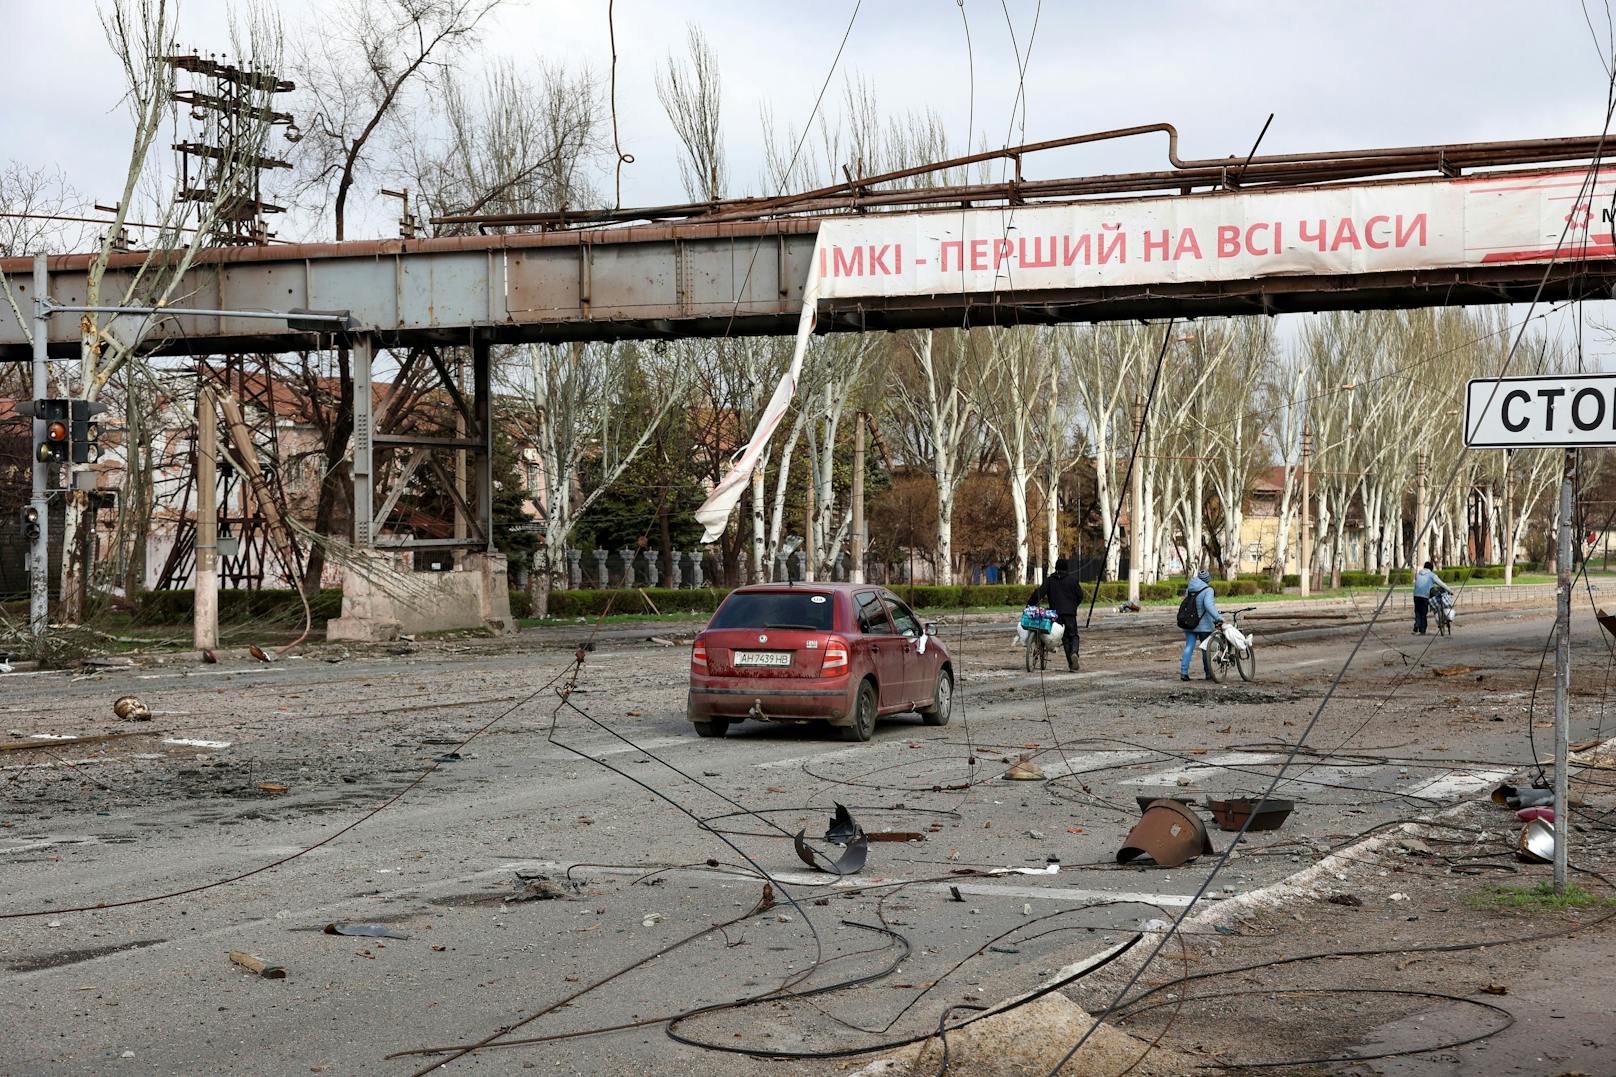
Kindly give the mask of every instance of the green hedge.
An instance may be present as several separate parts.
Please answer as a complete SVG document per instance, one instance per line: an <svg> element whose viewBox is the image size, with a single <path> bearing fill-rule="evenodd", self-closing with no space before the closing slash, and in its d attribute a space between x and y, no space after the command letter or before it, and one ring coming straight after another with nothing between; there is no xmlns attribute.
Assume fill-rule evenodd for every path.
<svg viewBox="0 0 1616 1077"><path fill-rule="evenodd" d="M262 620L302 621L302 604L297 591L290 589L220 589L219 594L219 616L221 623L241 623ZM137 602L136 620L145 624L179 624L191 621L194 609L194 590L185 589L141 592ZM310 612L315 623L322 623L340 615L342 593L340 588L328 588L310 596Z"/></svg>

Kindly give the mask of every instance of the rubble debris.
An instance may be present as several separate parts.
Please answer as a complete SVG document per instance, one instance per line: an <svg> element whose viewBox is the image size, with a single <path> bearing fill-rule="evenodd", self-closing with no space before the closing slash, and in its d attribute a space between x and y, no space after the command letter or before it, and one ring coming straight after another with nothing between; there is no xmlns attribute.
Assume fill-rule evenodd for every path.
<svg viewBox="0 0 1616 1077"><path fill-rule="evenodd" d="M127 695L118 698L113 705L113 713L117 719L127 721L150 721L152 717L150 710L137 696Z"/></svg>
<svg viewBox="0 0 1616 1077"><path fill-rule="evenodd" d="M1520 861L1531 863L1553 863L1555 848L1555 835L1553 827L1539 818L1526 823L1517 840L1516 856Z"/></svg>
<svg viewBox="0 0 1616 1077"><path fill-rule="evenodd" d="M289 787L283 783L268 781L259 783L257 787L262 792L274 795L284 794L289 791Z"/></svg>
<svg viewBox="0 0 1616 1077"><path fill-rule="evenodd" d="M864 835L868 842L901 842L924 841L926 836L919 832L893 831L879 832L870 832Z"/></svg>
<svg viewBox="0 0 1616 1077"><path fill-rule="evenodd" d="M329 935L373 937L395 939L409 939L408 935L381 924L369 923L352 923L335 922L326 924L323 931Z"/></svg>
<svg viewBox="0 0 1616 1077"><path fill-rule="evenodd" d="M1350 893L1343 893L1331 895L1325 899L1329 903L1352 908L1362 907L1364 903L1361 899L1354 894Z"/></svg>
<svg viewBox="0 0 1616 1077"><path fill-rule="evenodd" d="M1190 806L1204 795L1198 791L1187 790L1182 793L1159 792L1136 795L1136 802L1141 812L1145 811L1152 802L1161 799L1173 800Z"/></svg>
<svg viewBox="0 0 1616 1077"><path fill-rule="evenodd" d="M1032 762L1032 753L1024 753L1018 759L1005 773L1003 777L1008 780L1039 781L1046 780L1046 776L1042 769Z"/></svg>
<svg viewBox="0 0 1616 1077"><path fill-rule="evenodd" d="M1433 669L1433 675L1437 677L1451 677L1476 672L1478 667L1467 665L1457 665L1453 666Z"/></svg>
<svg viewBox="0 0 1616 1077"><path fill-rule="evenodd" d="M229 960L233 963L262 978L271 979L286 979L286 969L282 966L270 964L255 956L241 951L229 951Z"/></svg>
<svg viewBox="0 0 1616 1077"><path fill-rule="evenodd" d="M516 877L513 892L504 899L507 903L557 899L564 896L564 890L542 874L524 874L519 872Z"/></svg>
<svg viewBox="0 0 1616 1077"><path fill-rule="evenodd" d="M1506 783L1497 787L1491 794L1491 800L1498 805L1516 809L1552 804L1554 797L1552 789L1531 787L1517 788Z"/></svg>
<svg viewBox="0 0 1616 1077"><path fill-rule="evenodd" d="M250 646L248 650L250 655L255 659L261 662L268 663L273 659L258 645L255 644Z"/></svg>
<svg viewBox="0 0 1616 1077"><path fill-rule="evenodd" d="M1262 800L1247 798L1216 800L1209 797L1206 804L1221 828L1226 831L1239 831L1244 827L1249 831L1267 831L1279 829L1294 809L1294 801L1274 798ZM1248 827L1245 822L1249 816L1251 821Z"/></svg>
<svg viewBox="0 0 1616 1077"><path fill-rule="evenodd" d="M1567 761L1573 765L1597 769L1616 769L1616 737L1602 741L1594 740L1571 746Z"/></svg>
<svg viewBox="0 0 1616 1077"><path fill-rule="evenodd" d="M1519 821L1528 822L1534 819L1540 819L1552 824L1556 818L1552 807L1540 806L1533 806L1520 809L1516 814Z"/></svg>
<svg viewBox="0 0 1616 1077"><path fill-rule="evenodd" d="M212 650L204 648L201 652L201 657L204 664L218 664L218 658L216 653Z"/></svg>
<svg viewBox="0 0 1616 1077"><path fill-rule="evenodd" d="M835 811L824 837L827 843L845 846L857 837L859 828L846 807L840 803L834 803Z"/></svg>
<svg viewBox="0 0 1616 1077"><path fill-rule="evenodd" d="M1490 995L1503 996L1508 994L1508 989L1507 985L1490 983L1481 988L1482 992Z"/></svg>
<svg viewBox="0 0 1616 1077"><path fill-rule="evenodd" d="M94 670L99 669L126 669L133 668L135 664L133 659L124 657L97 657L83 659L80 663L81 668Z"/></svg>
<svg viewBox="0 0 1616 1077"><path fill-rule="evenodd" d="M663 921L664 917L659 913L649 913L642 920L642 927L652 927Z"/></svg>
<svg viewBox="0 0 1616 1077"><path fill-rule="evenodd" d="M814 869L839 876L855 874L864 867L868 853L868 840L861 831L846 845L843 855L834 862L807 845L804 839L805 830L799 830L794 839L796 853L803 863Z"/></svg>
<svg viewBox="0 0 1616 1077"><path fill-rule="evenodd" d="M1177 867L1214 850L1201 820L1185 805L1173 800L1161 799L1152 802L1130 832L1116 855L1117 863L1130 863L1143 856L1149 856L1157 866L1165 868Z"/></svg>

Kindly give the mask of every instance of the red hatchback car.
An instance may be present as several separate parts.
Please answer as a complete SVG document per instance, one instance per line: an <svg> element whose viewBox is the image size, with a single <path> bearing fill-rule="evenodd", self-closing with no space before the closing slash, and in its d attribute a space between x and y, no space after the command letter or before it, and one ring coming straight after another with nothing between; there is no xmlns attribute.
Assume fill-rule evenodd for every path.
<svg viewBox="0 0 1616 1077"><path fill-rule="evenodd" d="M945 725L950 718L955 676L950 655L932 625L926 625L893 593L875 585L797 583L748 586L731 592L693 643L687 713L700 736L723 736L731 723L748 718L776 721L824 720L839 728L844 740L870 740L878 716L916 711L927 725Z"/></svg>

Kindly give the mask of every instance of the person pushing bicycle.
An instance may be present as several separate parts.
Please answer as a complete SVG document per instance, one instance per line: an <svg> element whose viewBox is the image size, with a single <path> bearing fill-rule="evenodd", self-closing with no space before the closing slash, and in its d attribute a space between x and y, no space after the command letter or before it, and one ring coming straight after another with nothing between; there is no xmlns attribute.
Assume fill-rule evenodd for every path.
<svg viewBox="0 0 1616 1077"><path fill-rule="evenodd" d="M1028 605L1038 604L1041 595L1045 598L1049 607L1053 609L1064 629L1063 643L1068 669L1075 672L1077 668L1079 645L1077 622L1077 612L1084 602L1084 592L1076 572L1067 558L1057 558L1054 569L1032 593L1028 600Z"/></svg>

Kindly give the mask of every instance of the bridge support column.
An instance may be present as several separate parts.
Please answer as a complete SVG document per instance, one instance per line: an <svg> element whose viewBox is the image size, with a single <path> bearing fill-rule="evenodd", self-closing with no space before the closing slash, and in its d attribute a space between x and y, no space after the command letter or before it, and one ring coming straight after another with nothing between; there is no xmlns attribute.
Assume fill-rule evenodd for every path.
<svg viewBox="0 0 1616 1077"><path fill-rule="evenodd" d="M509 604L507 561L494 546L492 454L493 422L490 353L486 340L472 340L472 389L469 400L436 347L414 347L400 360L396 383L430 369L436 376L436 395L453 403L452 437L390 432L376 414L372 388L377 345L373 335L355 334L350 351L354 391L353 475L354 479L354 560L345 566L342 616L328 623L328 639L387 640L403 634L475 628L504 632L515 630ZM454 518L421 535L418 523L407 533L389 533L386 524L417 475L429 473L453 503ZM412 556L416 550L465 551L453 571L416 572ZM464 491L440 455L449 452L466 457L470 491ZM386 479L387 492L377 508L377 476Z"/></svg>

